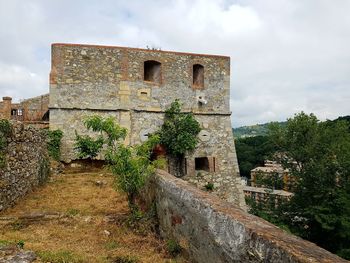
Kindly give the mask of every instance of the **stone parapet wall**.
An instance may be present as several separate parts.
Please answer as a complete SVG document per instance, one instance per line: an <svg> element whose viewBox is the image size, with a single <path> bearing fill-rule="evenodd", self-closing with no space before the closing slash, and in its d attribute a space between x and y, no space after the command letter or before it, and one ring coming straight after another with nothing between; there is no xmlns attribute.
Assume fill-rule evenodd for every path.
<svg viewBox="0 0 350 263"><path fill-rule="evenodd" d="M218 263L223 262L299 262L322 262L326 263L349 262L309 242L288 233L260 218L249 214L209 193L204 192L173 176L163 171L158 171L156 177L146 190L144 195L146 202L150 204L155 200L161 233L167 239L177 240L188 252L191 258L191 262L214 262Z"/></svg>
<svg viewBox="0 0 350 263"><path fill-rule="evenodd" d="M8 143L6 153L6 162L5 167L0 168L0 211L12 205L27 193L31 191L36 186L45 181L49 173L49 162L46 141L46 136L43 131L23 124L18 122L11 122L12 126L12 132L8 139Z"/></svg>

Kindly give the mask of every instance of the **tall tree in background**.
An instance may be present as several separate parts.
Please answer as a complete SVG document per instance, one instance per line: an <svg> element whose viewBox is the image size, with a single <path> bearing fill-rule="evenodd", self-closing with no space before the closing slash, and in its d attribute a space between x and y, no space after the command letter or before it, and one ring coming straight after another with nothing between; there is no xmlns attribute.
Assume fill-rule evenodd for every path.
<svg viewBox="0 0 350 263"><path fill-rule="evenodd" d="M286 127L271 124L270 131L270 137L281 153L280 160L285 168L289 169L290 173L296 180L294 196L284 210L280 219L286 224L292 232L317 244L345 258L350 259L350 143L349 123L343 121L331 122L321 122L312 114L308 115L303 112L288 120Z"/></svg>

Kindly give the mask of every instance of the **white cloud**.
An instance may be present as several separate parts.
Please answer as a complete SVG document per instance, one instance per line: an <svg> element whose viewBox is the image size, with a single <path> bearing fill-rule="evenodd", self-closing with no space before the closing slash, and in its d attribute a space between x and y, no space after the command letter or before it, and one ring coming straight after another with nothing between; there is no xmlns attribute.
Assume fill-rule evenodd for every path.
<svg viewBox="0 0 350 263"><path fill-rule="evenodd" d="M48 76L50 65L50 43L55 42L69 42L132 46L137 47L154 46L173 50L204 53L222 54L231 56L231 108L233 112L232 120L234 125L251 124L284 119L291 116L297 111L313 112L321 118L332 118L350 113L350 79L349 75L350 63L350 17L347 13L350 8L350 1L303 0L247 0L243 1L205 0L187 1L183 0L115 1L110 0L94 1L70 1L66 0L56 1L32 0L24 1L14 0L8 1L0 0L0 23L7 26L0 27L0 95L9 95L20 98L38 95L48 91Z"/></svg>

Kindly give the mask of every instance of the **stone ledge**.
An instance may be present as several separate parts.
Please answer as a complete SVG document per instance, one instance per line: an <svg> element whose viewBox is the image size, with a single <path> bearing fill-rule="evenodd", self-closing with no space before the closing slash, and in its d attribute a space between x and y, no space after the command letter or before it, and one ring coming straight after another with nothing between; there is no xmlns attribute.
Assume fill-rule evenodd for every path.
<svg viewBox="0 0 350 263"><path fill-rule="evenodd" d="M162 234L168 238L174 238L183 243L187 244L189 252L193 260L197 262L318 262L330 263L347 261L307 241L290 234L262 219L249 214L209 193L204 192L173 176L164 171L158 170L154 183L154 192Z"/></svg>

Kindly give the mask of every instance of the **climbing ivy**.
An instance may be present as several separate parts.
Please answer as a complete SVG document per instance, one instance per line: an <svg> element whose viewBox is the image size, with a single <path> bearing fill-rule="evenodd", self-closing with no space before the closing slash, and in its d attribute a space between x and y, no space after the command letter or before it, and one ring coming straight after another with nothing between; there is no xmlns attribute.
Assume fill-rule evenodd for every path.
<svg viewBox="0 0 350 263"><path fill-rule="evenodd" d="M7 139L11 132L12 127L9 121L4 119L3 119L1 120L0 121L0 168L4 167L6 163L5 155L5 151L7 146Z"/></svg>

